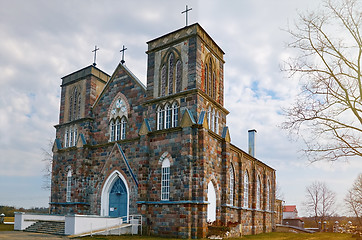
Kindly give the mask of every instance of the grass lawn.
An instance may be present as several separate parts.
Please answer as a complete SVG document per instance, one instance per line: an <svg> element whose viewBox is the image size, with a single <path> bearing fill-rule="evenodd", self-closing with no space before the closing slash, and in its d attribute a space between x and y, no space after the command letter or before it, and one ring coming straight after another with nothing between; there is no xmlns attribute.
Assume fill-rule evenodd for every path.
<svg viewBox="0 0 362 240"><path fill-rule="evenodd" d="M231 240L241 239L244 240L267 240L265 239L272 240L348 240L352 239L350 234L326 233L317 233L311 234L303 233L268 233L264 234L245 236L242 238L228 238ZM177 240L173 238L149 237L151 236L94 236L92 237L85 237L80 239L85 240L120 240L124 239L131 240L141 239L148 240L162 240L166 239L173 240Z"/></svg>
<svg viewBox="0 0 362 240"><path fill-rule="evenodd" d="M12 224L0 224L0 231L13 231L14 229L14 225Z"/></svg>

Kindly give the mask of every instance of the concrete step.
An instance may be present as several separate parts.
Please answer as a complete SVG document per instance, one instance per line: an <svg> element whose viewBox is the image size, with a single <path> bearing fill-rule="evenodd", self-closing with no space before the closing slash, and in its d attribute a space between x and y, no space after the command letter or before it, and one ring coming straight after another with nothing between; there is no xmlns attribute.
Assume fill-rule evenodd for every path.
<svg viewBox="0 0 362 240"><path fill-rule="evenodd" d="M52 234L59 235L65 235L65 224L64 222L46 221L38 221L27 228L23 231L31 232L35 232Z"/></svg>

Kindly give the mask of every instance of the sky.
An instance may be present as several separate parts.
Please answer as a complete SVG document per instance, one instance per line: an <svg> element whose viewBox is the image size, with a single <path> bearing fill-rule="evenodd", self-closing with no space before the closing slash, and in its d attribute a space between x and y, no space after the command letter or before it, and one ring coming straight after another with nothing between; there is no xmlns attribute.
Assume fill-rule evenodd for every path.
<svg viewBox="0 0 362 240"><path fill-rule="evenodd" d="M291 140L287 133L279 127L285 118L282 114L282 108L290 106L300 89L298 80L289 78L280 70L282 62L295 53L284 46L291 38L283 29L297 19L297 13L313 9L321 5L321 0L252 0L199 0L151 0L120 1L112 0L99 1L93 0L42 0L25 1L15 0L0 0L0 194L0 205L9 205L19 207L46 207L49 201L50 190L42 190L45 162L42 148L50 152L49 143L55 139L55 128L59 115L61 78L93 63L93 50L96 44L100 49L97 53L97 67L111 75L121 59L120 50L124 44L127 48L125 54L126 66L146 85L147 47L146 42L185 26L185 15L181 14L187 4L192 10L188 15L189 25L198 22L224 51L225 108L231 111L227 118L232 143L247 152L247 130L257 129L256 148L256 157L276 170L278 185L281 191L285 204L296 204L301 216L306 216L303 206L305 199L305 187L316 181L323 181L337 194L339 214L344 214L343 199L362 168L362 162L359 158L335 163L320 162L312 164L300 153L303 143L299 140Z"/></svg>

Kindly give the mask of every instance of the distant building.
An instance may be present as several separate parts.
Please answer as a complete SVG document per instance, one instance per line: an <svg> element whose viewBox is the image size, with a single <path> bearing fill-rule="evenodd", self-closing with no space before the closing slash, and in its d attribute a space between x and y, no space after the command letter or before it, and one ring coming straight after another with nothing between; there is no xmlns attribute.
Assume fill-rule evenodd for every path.
<svg viewBox="0 0 362 240"><path fill-rule="evenodd" d="M288 225L297 227L304 228L304 223L298 216L298 212L296 206L297 205L285 205L283 209L283 225Z"/></svg>
<svg viewBox="0 0 362 240"><path fill-rule="evenodd" d="M283 209L283 219L294 219L298 218L298 212L296 206L297 205L285 205Z"/></svg>

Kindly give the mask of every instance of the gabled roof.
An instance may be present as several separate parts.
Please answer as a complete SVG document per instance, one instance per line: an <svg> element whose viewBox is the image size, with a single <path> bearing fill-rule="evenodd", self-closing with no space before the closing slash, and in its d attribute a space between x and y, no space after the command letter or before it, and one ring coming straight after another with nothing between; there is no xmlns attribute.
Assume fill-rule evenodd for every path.
<svg viewBox="0 0 362 240"><path fill-rule="evenodd" d="M112 75L106 84L96 100L93 105L92 108L94 108L97 104L104 93L105 93L109 86L112 81L114 80L117 73L119 69L119 68L123 68L128 75L138 84L141 86L142 90L144 90L146 93L147 88L146 87L131 71L124 65L120 63L117 67Z"/></svg>
<svg viewBox="0 0 362 240"><path fill-rule="evenodd" d="M285 207L284 205L283 212L293 212L297 211L296 206L297 205L286 205Z"/></svg>

